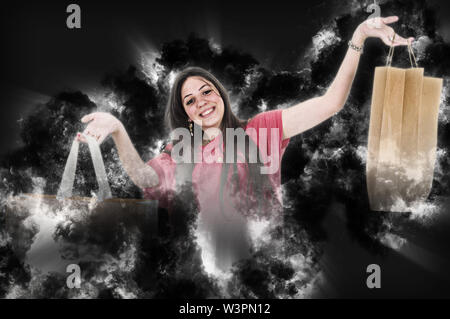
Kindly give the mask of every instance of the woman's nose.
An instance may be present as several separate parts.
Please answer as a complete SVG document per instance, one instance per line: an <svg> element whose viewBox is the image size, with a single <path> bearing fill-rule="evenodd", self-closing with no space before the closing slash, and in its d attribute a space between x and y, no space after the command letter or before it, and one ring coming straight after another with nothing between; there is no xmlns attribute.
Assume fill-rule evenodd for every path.
<svg viewBox="0 0 450 319"><path fill-rule="evenodd" d="M205 105L206 103L207 102L203 99L199 99L198 106L199 107L201 107Z"/></svg>

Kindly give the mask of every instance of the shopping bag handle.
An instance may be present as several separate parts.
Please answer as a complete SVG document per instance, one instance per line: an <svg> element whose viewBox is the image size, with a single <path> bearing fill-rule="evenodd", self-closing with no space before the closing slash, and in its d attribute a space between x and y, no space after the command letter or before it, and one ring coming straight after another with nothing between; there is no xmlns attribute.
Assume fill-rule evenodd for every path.
<svg viewBox="0 0 450 319"><path fill-rule="evenodd" d="M93 163L99 190L97 197L98 201L103 201L104 199L111 198L112 196L105 169L98 142L91 136L84 134L83 135L87 140ZM79 141L75 139L73 142L66 164L63 175L57 195L58 200L71 197L73 188L77 163L79 147Z"/></svg>
<svg viewBox="0 0 450 319"><path fill-rule="evenodd" d="M411 45L411 44L408 40L408 52L411 65L411 67L413 67L414 69L413 60L414 60L415 67L418 68L418 65L413 51ZM386 65L387 67L391 67L392 60L394 52L394 47L395 46L391 45L389 51L386 61ZM395 37L395 33L392 40L393 43Z"/></svg>

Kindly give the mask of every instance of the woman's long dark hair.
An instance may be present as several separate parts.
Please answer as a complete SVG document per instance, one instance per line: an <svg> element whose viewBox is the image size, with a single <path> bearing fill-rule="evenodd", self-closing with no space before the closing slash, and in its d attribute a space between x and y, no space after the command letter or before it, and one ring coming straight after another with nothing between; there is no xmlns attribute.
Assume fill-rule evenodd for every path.
<svg viewBox="0 0 450 319"><path fill-rule="evenodd" d="M241 120L232 112L228 95L226 90L220 82L209 72L204 69L197 67L189 67L180 72L175 79L170 94L166 110L165 119L168 125L171 130L182 127L188 128L189 122L189 118L183 106L181 95L181 88L185 81L190 77L200 77L210 82L216 88L224 103L224 113L220 128L224 142L223 167L221 173L220 198L220 206L223 214L223 194L229 170L233 164L233 175L232 179L234 192L239 191L239 179L237 171L237 163L238 149L244 154L247 165L248 173L246 204L243 213L252 215L255 213L261 217L261 214L267 214L272 203L267 202L267 197L274 201L275 197L268 176L260 173L260 169L263 165L258 155L256 163L250 163L249 158L249 154L250 144L258 150L251 138L245 132L245 140L244 151L241 144L234 142L234 158L233 163L226 163L225 158L226 143L225 139L226 135L226 129L231 128L235 129L240 128L244 130L248 121ZM178 182L182 174L191 178L194 165L194 146L193 138L191 138L191 153L192 159L191 163L185 163L181 165L177 162L177 167L184 167L185 172L181 173L181 170L177 169L176 176ZM244 211L251 207L255 207L255 203L258 208L257 212ZM172 141L173 146L179 141Z"/></svg>

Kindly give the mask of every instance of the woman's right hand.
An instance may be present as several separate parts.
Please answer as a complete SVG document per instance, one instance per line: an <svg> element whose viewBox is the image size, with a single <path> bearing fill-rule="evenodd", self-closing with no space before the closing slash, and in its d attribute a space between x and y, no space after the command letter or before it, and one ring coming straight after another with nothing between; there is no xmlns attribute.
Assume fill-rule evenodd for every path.
<svg viewBox="0 0 450 319"><path fill-rule="evenodd" d="M88 135L93 137L100 144L111 134L118 132L122 125L122 124L117 118L112 115L108 113L102 112L95 112L84 116L81 120L84 123L89 123L83 132L83 134L78 133L76 139L81 142L88 143L84 135Z"/></svg>

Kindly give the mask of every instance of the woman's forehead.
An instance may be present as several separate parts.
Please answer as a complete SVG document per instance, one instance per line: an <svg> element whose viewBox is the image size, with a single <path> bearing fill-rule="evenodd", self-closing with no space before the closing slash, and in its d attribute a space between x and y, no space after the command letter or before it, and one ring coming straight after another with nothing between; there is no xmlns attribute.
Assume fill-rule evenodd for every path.
<svg viewBox="0 0 450 319"><path fill-rule="evenodd" d="M203 78L198 76L193 76L188 78L187 78L185 82L183 83L182 88L181 90L182 94L188 94L198 90L199 89L204 85L206 84L210 86L213 86L210 82Z"/></svg>

